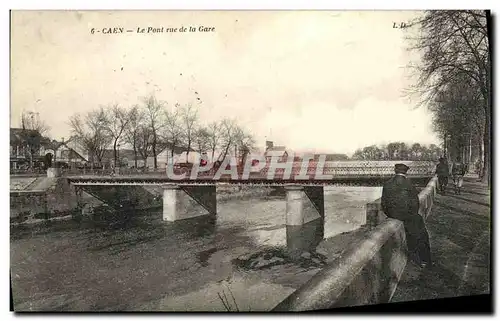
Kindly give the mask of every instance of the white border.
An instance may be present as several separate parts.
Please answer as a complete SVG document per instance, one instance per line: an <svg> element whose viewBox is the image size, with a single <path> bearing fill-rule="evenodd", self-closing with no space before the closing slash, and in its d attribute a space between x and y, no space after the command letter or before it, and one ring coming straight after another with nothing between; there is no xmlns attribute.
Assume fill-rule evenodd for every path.
<svg viewBox="0 0 500 321"><path fill-rule="evenodd" d="M7 154L9 115L9 84L10 80L9 69L9 9L26 9L30 10L43 9L129 9L171 9L175 10L184 9L212 10L219 9L240 9L280 10L306 9L369 10L373 9L382 10L448 9L492 9L495 15L499 1L467 1L463 0L447 1L424 0L414 1L380 1L360 0L328 1L286 0L280 1L250 0L246 2L231 0L220 0L216 2L186 0L182 1L166 0L152 4L141 1L78 0L72 1L20 1L8 0L2 2L1 18L3 26L1 34L1 41L3 45L1 67L3 83L3 106L1 110L3 114L0 118L1 126L5 134L1 136L3 146L0 150L4 155L5 165L5 171L2 171L2 181L7 186L9 178L7 171ZM9 308L9 284L7 280L10 258L9 223L3 222L2 226L4 239L1 244L2 256L2 269L0 273L0 288L3 317L14 318L14 314L7 312ZM7 217L9 200L6 187L1 195L4 201L0 203L4 206L4 217ZM131 317L139 319L146 319L147 315L121 315L118 317ZM51 319L55 316L40 314L29 318L38 318ZM177 315L158 315L159 318L177 318ZM495 22L495 41L498 35L498 18ZM499 80L495 76L495 94ZM91 318L97 315L86 315L79 317ZM495 257L498 257L498 247L495 246ZM498 46L496 46L495 62L498 54ZM500 299L497 293L495 304ZM404 317L396 314L395 317L399 319ZM425 316L426 319L432 319L436 317ZM495 139L495 148L498 144L498 139ZM273 316L260 316L268 319ZM460 318L460 316L452 316L452 318ZM499 115L498 108L495 115ZM335 314L334 318L341 317ZM498 120L495 116L494 123ZM498 61L494 64L498 67ZM496 161L494 166L498 168ZM243 318L249 318L246 314ZM66 315L62 318L71 317ZM496 217L495 222L500 219ZM389 317L385 315L381 318Z"/></svg>
<svg viewBox="0 0 500 321"><path fill-rule="evenodd" d="M372 9L383 10L400 10L404 9L408 10L425 9L480 9L491 8L493 1L468 1L464 0L446 1L431 1L427 0L417 1L382 1L375 3L369 0L332 1L306 0L271 1L261 0L244 1L224 0L214 1L210 2L201 0L186 0L182 1L169 0L153 3L147 3L144 1L128 0L116 1L108 0L68 1L43 1L43 5L40 1L32 0L26 0L22 1L12 1L11 9L108 9L112 10L121 9L199 9L207 10L224 9L258 9L262 10L279 9L323 9L354 10L368 10Z"/></svg>

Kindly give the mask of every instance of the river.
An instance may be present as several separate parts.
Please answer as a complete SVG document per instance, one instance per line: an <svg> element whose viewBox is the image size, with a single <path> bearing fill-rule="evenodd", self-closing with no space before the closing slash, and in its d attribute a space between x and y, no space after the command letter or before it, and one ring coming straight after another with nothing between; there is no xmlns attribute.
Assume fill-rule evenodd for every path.
<svg viewBox="0 0 500 321"><path fill-rule="evenodd" d="M114 217L98 217L45 223L11 228L11 276L15 311L257 311L268 311L308 280L328 262L338 256L350 240L342 236L364 224L365 204L380 197L382 187L326 187L325 192L325 238L336 241L320 244L316 254L308 254L299 261L290 261L285 256L286 237L285 214L286 204L283 197L266 197L219 202L215 221L202 218L170 223L161 221L161 209L133 213L125 220Z"/></svg>

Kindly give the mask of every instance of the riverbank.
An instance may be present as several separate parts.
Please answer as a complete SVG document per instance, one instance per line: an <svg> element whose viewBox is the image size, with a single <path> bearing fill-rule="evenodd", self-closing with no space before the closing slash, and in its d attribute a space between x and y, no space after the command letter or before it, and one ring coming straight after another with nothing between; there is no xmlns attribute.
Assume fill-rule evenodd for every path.
<svg viewBox="0 0 500 321"><path fill-rule="evenodd" d="M222 202L237 200L245 200L253 198L264 198L272 196L274 189L270 187L256 187L243 185L237 186L219 184L217 187L217 201Z"/></svg>
<svg viewBox="0 0 500 321"><path fill-rule="evenodd" d="M77 220L55 221L42 224L11 227L11 264L14 308L18 311L227 311L219 296L229 298L231 311L237 304L240 311L268 311L320 270L323 264L339 256L345 245L354 242L354 234L346 231L356 230L364 214L364 203L379 197L377 188L339 188L325 189L325 239L314 253L305 254L298 262L292 262L284 255L286 248L286 202L283 198L268 196L241 200L221 201L218 205L216 218L211 219L207 217L175 222L162 222L161 209L132 213L125 217L105 215Z"/></svg>
<svg viewBox="0 0 500 321"><path fill-rule="evenodd" d="M82 195L81 203L84 204L83 208L77 208L71 211L61 211L54 213L48 213L43 210L42 202L31 202L28 204L24 203L23 211L16 208L16 211L11 211L11 226L26 225L35 225L53 221L66 220L80 216L91 217L96 213L100 213L113 211L113 209L91 195L84 192ZM222 203L239 200L258 199L269 199L282 196L273 196L273 189L265 187L251 187L245 186L241 187L228 185L229 186L218 186L217 195L217 202ZM45 197L45 192L39 191L30 191L22 192L21 188L11 192L23 193L33 200L33 196L40 194ZM151 204L150 206L136 210L150 210L160 208L162 204ZM34 179L29 180L31 181L26 180L24 185L29 185ZM156 197L160 197L159 193L154 191L148 191L155 194Z"/></svg>

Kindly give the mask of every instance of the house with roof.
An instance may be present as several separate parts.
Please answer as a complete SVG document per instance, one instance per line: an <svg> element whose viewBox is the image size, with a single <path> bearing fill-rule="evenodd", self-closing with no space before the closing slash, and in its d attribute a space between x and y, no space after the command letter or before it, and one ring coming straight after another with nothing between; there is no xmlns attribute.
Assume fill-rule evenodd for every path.
<svg viewBox="0 0 500 321"><path fill-rule="evenodd" d="M16 170L30 167L30 162L33 161L33 165L35 168L39 168L43 167L43 162L44 160L46 147L51 145L50 139L41 135L39 131L21 128L10 128L10 170Z"/></svg>
<svg viewBox="0 0 500 321"><path fill-rule="evenodd" d="M137 155L134 153L133 149L117 148L117 166L126 167L135 167L135 160L137 156L137 167L143 167L144 161L139 152L137 152ZM110 168L110 167L114 166L114 149L105 149L103 153L101 160L102 165L106 168Z"/></svg>
<svg viewBox="0 0 500 321"><path fill-rule="evenodd" d="M167 145L166 147L158 151L156 156L158 169L165 169L168 163L172 163L174 161L183 163L188 160L190 163L199 162L201 157L201 154L191 149L188 158L187 157L186 147L180 146L174 148L173 155L171 145ZM134 153L134 150L129 148L117 148L117 157L120 161L120 166L123 167L134 168L137 163L137 168L141 168L145 167L150 169L154 169L154 158L151 151L145 161L140 152ZM114 163L114 153L113 149L108 149L103 152L102 163L105 167L111 167Z"/></svg>
<svg viewBox="0 0 500 321"><path fill-rule="evenodd" d="M172 156L172 146L168 143L157 155L157 166L162 169L166 168L167 164L178 162L186 162L186 147L182 146L178 146L174 147ZM150 157L148 157L147 165L150 169L154 167L154 159L151 155ZM191 149L189 157L190 162L192 162L193 158L191 154L195 152Z"/></svg>
<svg viewBox="0 0 500 321"><path fill-rule="evenodd" d="M191 147L188 155L186 146L175 146L172 153L172 148L171 144L167 144L163 149L158 152L157 157L157 167L161 169L166 169L167 164L174 163L197 163L201 161L202 154L196 151ZM154 158L151 154L147 160L146 166L149 168L154 168Z"/></svg>
<svg viewBox="0 0 500 321"><path fill-rule="evenodd" d="M272 157L278 157L278 161L280 162L284 162L286 161L288 157L288 153L285 146L274 146L273 142L267 141L266 144L266 149L264 155L265 158L267 163L271 162Z"/></svg>
<svg viewBox="0 0 500 321"><path fill-rule="evenodd" d="M27 165L29 162L29 147L26 138L30 134L29 131L21 128L10 128L10 169L15 170ZM35 131L31 131L32 136L36 136L37 132Z"/></svg>
<svg viewBox="0 0 500 321"><path fill-rule="evenodd" d="M44 156L48 154L52 154L52 162L59 167L76 167L84 165L88 160L88 154L86 150L81 146L76 138L72 137L69 140L65 141L64 138L60 141L55 140L49 141L43 144L42 145L40 153Z"/></svg>

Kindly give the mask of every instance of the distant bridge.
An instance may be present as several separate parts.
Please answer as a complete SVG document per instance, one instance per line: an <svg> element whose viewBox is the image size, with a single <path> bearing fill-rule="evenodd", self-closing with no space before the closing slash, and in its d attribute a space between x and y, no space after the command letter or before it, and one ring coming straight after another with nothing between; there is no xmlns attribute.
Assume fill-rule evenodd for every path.
<svg viewBox="0 0 500 321"><path fill-rule="evenodd" d="M179 180L172 179L166 173L122 175L115 176L91 175L65 175L70 184L76 188L77 197L81 198L82 189L96 197L114 204L121 204L125 202L126 190L136 189L139 194L142 186L150 185L157 186L163 201L163 220L172 222L201 216L214 217L217 212L217 187L222 184L264 186L284 188L287 203L286 210L287 244L289 251L295 255L315 246L323 238L324 230L324 186L335 185L368 186L380 186L394 174L394 165L397 161L369 162L354 162L329 162L318 175L316 167L307 168L307 174L299 176L302 167L293 167L290 175L284 176L284 169L276 169L276 174L269 176L267 169L251 173L247 179L243 178L242 173L233 176L225 174L215 179L214 170L202 172L194 178L190 178L191 171L186 171L186 178ZM410 168L407 176L417 185L426 185L434 174L435 166L433 162L405 162ZM330 174L330 178L323 177Z"/></svg>
<svg viewBox="0 0 500 321"><path fill-rule="evenodd" d="M191 179L191 169L176 170L175 174L186 174L184 179L174 179L168 176L166 172L140 173L133 173L127 170L125 175L77 175L69 173L66 175L73 185L120 185L124 186L145 185L161 185L171 183L182 185L213 185L219 183L223 183L239 185L278 186L289 184L298 184L306 186L345 185L370 186L380 185L394 174L394 165L398 161L347 161L343 162L327 162L322 170L317 171L316 167L308 167L304 175L299 176L301 169L300 165L292 167L291 175L284 175L284 169L277 169L274 174L269 175L267 167L257 172L251 172L248 178L244 178L240 170L236 177L224 173L215 179L215 170L200 172ZM434 175L435 163L426 161L404 161L410 168L407 176L416 183L425 182ZM330 178L325 178L326 174Z"/></svg>
<svg viewBox="0 0 500 321"><path fill-rule="evenodd" d="M127 176L110 177L100 176L80 176L68 177L69 182L76 186L137 186L152 185L161 186L167 184L176 184L182 186L206 186L222 184L237 185L264 186L283 186L291 184L305 186L380 186L392 175L381 175L379 176L363 176L341 177L335 177L331 179L282 179L278 178L272 179L260 178L238 179L232 179L229 177L222 177L218 179L201 178L193 179L173 180L167 177ZM432 175L414 175L409 178L417 185L425 185Z"/></svg>

